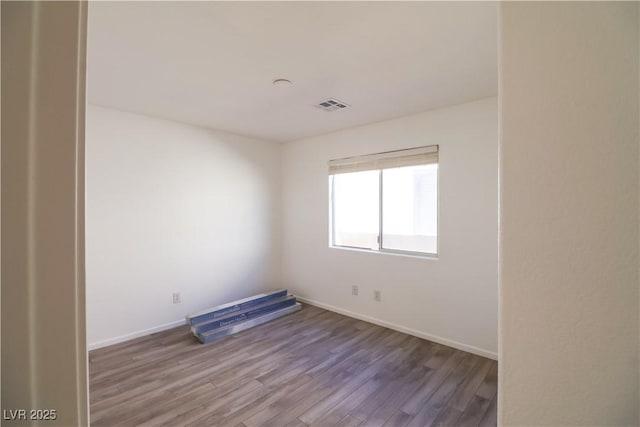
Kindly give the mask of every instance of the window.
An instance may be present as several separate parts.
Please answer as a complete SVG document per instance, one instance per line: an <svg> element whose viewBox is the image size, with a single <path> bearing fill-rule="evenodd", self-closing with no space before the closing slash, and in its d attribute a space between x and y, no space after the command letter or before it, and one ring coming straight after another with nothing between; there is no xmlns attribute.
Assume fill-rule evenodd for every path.
<svg viewBox="0 0 640 427"><path fill-rule="evenodd" d="M364 249L383 252L437 255L438 205L438 146L425 147L329 161L330 209L330 242L332 246Z"/></svg>

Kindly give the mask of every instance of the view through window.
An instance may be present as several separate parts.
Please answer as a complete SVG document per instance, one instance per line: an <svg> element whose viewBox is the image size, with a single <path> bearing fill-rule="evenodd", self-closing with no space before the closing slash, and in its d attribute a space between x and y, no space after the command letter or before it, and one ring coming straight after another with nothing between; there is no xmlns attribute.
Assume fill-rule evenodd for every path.
<svg viewBox="0 0 640 427"><path fill-rule="evenodd" d="M437 147L426 147L420 150L407 150L379 155L364 156L357 158L339 160L330 162L331 228L331 246L358 248L379 251L436 255L438 251L438 168Z"/></svg>

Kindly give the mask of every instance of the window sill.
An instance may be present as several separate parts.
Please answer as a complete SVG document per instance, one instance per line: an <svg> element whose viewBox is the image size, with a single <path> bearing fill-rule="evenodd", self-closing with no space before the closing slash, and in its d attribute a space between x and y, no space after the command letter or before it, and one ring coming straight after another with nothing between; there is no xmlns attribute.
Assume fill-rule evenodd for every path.
<svg viewBox="0 0 640 427"><path fill-rule="evenodd" d="M375 250L343 246L339 246L329 245L328 247L331 249L335 249L347 251L366 253L380 255L389 255L393 256L409 258L424 259L436 261L439 260L439 256L436 254L425 254L413 252L407 252L384 250Z"/></svg>

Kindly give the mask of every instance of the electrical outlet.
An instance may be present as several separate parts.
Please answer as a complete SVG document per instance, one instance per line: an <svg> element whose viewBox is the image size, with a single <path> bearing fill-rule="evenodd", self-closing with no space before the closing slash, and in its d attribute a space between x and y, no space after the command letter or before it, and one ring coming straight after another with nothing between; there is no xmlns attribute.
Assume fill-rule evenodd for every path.
<svg viewBox="0 0 640 427"><path fill-rule="evenodd" d="M356 285L352 285L352 294L353 296L357 296L358 294L358 286Z"/></svg>
<svg viewBox="0 0 640 427"><path fill-rule="evenodd" d="M173 304L177 304L181 303L181 296L179 292L174 292L173 295Z"/></svg>
<svg viewBox="0 0 640 427"><path fill-rule="evenodd" d="M381 300L381 291L379 290L374 290L374 300L380 302Z"/></svg>

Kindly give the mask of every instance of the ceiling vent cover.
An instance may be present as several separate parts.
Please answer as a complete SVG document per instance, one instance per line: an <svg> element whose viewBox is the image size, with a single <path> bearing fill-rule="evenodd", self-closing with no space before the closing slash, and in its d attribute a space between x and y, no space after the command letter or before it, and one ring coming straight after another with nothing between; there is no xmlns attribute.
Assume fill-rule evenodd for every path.
<svg viewBox="0 0 640 427"><path fill-rule="evenodd" d="M330 98L315 105L318 108L325 111L330 112L343 109L349 107L349 105L341 101L334 98Z"/></svg>

